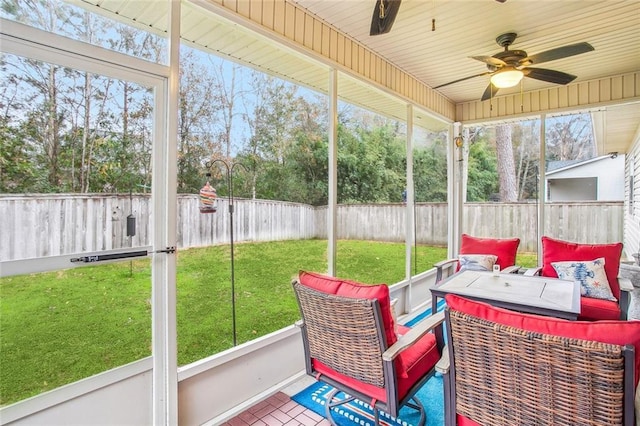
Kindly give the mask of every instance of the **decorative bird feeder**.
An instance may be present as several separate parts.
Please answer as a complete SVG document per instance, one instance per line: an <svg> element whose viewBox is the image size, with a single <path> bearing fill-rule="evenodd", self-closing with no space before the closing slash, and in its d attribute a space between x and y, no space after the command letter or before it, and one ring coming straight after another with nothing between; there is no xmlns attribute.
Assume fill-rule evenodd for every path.
<svg viewBox="0 0 640 426"><path fill-rule="evenodd" d="M234 207L233 184L233 172L237 165L247 170L246 167L240 163L228 162L222 159L217 159L206 164L207 171L215 165L222 165L226 174L228 193L229 223L230 243L231 291L233 339L233 345L236 346L237 342L236 324L235 289L234 246L234 228L233 223ZM210 184L209 180L200 191L200 213L211 213L216 212L217 192ZM207 178L211 178L211 173L206 173Z"/></svg>
<svg viewBox="0 0 640 426"><path fill-rule="evenodd" d="M210 184L208 180L205 185L201 188L199 193L200 197L200 209L199 207L201 213L215 213L217 210L217 193L214 187L213 188Z"/></svg>

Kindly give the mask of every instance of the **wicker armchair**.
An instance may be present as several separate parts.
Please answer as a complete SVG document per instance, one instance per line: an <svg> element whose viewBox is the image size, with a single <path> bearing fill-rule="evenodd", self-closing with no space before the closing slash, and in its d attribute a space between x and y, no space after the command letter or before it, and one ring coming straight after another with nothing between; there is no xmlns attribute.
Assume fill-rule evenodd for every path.
<svg viewBox="0 0 640 426"><path fill-rule="evenodd" d="M413 394L435 373L434 367L442 352L443 342L437 342L430 330L442 324L445 316L442 312L423 321L413 328L400 327L401 336L387 336L384 311L389 310L388 286L359 286L351 282L327 278L327 292L319 290L320 284L314 288L294 280L293 285L303 319L296 324L302 329L307 374L334 387L334 391L327 396L326 417L333 425L332 408L356 398L371 405L374 409L375 424L379 424L379 409L396 418L401 407L405 405L412 407L420 412L421 424L425 423L426 415L423 405ZM337 400L334 395L341 390L352 398ZM380 298L370 297L370 292L379 290L383 294ZM369 296L355 297L344 294L361 294L369 291ZM396 341L390 346L389 337Z"/></svg>
<svg viewBox="0 0 640 426"><path fill-rule="evenodd" d="M637 380L637 351L640 346L640 322L617 321L575 322L512 312L448 294L446 315L450 368L441 363L438 370L445 374L445 424L470 426L555 425L617 425L632 426L634 422L634 396Z"/></svg>

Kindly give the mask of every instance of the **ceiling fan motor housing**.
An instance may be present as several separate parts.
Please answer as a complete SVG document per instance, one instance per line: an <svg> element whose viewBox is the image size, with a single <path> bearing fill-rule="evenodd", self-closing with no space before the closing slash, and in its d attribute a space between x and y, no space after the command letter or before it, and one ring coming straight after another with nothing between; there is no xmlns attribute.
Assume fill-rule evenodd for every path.
<svg viewBox="0 0 640 426"><path fill-rule="evenodd" d="M523 50L506 50L493 55L491 56L495 58L499 59L506 63L507 65L515 67L525 66L529 64L521 62L527 58L527 52ZM502 68L491 64L487 64L487 68L491 71L495 71Z"/></svg>

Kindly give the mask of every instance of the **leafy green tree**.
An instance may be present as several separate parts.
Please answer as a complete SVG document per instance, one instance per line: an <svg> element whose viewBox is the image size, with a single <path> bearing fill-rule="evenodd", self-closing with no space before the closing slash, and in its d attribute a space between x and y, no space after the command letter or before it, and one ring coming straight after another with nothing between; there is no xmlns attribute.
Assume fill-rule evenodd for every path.
<svg viewBox="0 0 640 426"><path fill-rule="evenodd" d="M22 191L39 192L121 192L136 189L138 185L148 186L150 182L151 122L152 104L149 100L152 95L149 89L132 83L6 54L3 59L2 89L0 104L6 107L4 126L13 129L13 156L29 163L32 179L23 180ZM119 50L150 58L158 56L158 39L144 32L112 23L73 6L45 0L26 0L22 2L2 1L2 10L17 20L33 26L98 45L122 44ZM19 176L21 168L13 167L13 171ZM18 177L14 176L6 179L17 181ZM19 134L20 140L14 138Z"/></svg>
<svg viewBox="0 0 640 426"><path fill-rule="evenodd" d="M498 184L497 159L492 148L486 139L479 139L470 145L469 152L468 177L467 190L467 200L473 202L490 201L498 191Z"/></svg>
<svg viewBox="0 0 640 426"><path fill-rule="evenodd" d="M416 202L447 202L447 165L446 142L446 138L439 138L425 148L414 149L413 157L414 159L414 190Z"/></svg>
<svg viewBox="0 0 640 426"><path fill-rule="evenodd" d="M32 183L36 174L30 159L33 153L29 147L23 144L24 135L21 128L16 128L9 125L7 116L0 118L0 193L13 193L30 192Z"/></svg>
<svg viewBox="0 0 640 426"><path fill-rule="evenodd" d="M338 129L338 203L352 203L401 202L405 184L405 166L406 150L404 141L399 138L392 124L388 123L379 127L369 128L351 124L351 126L340 123Z"/></svg>
<svg viewBox="0 0 640 426"><path fill-rule="evenodd" d="M296 116L296 126L294 130L294 141L290 149L287 162L290 166L290 172L295 176L298 195L297 201L313 205L326 205L328 201L328 147L326 119L326 102L321 102L325 99L317 99L313 103L301 98Z"/></svg>
<svg viewBox="0 0 640 426"><path fill-rule="evenodd" d="M302 184L293 173L295 165L289 163L289 157L296 133L296 112L304 103L301 97L297 96L297 87L283 81L258 73L254 73L251 82L255 98L252 106L254 110L246 115L246 121L251 131L251 135L243 151L243 157L247 159L249 164L251 177L251 191L254 197L290 201L304 201L300 199L300 191L296 188Z"/></svg>

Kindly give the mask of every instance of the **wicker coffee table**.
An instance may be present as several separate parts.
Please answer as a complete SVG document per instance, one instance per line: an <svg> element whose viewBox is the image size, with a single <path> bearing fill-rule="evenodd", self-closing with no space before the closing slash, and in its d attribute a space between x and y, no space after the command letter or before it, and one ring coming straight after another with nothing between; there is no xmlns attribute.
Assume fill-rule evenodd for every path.
<svg viewBox="0 0 640 426"><path fill-rule="evenodd" d="M466 270L455 274L431 288L432 298L432 308L435 313L438 298L442 298L447 294L451 293L472 299L486 302L492 305L521 312L550 316L572 320L576 320L580 312L580 283L552 278L536 276L527 276L516 274L495 274L491 272Z"/></svg>

